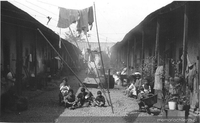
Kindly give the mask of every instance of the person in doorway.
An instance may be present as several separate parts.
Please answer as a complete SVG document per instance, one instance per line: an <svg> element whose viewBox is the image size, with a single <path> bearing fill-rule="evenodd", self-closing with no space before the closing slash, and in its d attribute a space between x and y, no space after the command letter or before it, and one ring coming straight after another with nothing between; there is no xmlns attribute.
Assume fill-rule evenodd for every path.
<svg viewBox="0 0 200 123"><path fill-rule="evenodd" d="M104 96L103 96L101 91L98 91L97 94L97 96L95 100L97 106L101 107L105 106L105 100Z"/></svg>

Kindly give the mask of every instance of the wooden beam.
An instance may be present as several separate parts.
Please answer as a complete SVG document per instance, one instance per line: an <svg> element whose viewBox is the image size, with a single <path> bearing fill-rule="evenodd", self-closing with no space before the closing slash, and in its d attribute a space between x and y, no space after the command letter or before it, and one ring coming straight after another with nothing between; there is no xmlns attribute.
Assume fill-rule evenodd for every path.
<svg viewBox="0 0 200 123"><path fill-rule="evenodd" d="M35 64L34 62L35 68L35 77L37 74L37 42L38 38L37 31L34 32L36 32L35 43Z"/></svg>
<svg viewBox="0 0 200 123"><path fill-rule="evenodd" d="M157 65L158 67L159 63L159 58L158 60L159 56L158 58L159 50L159 35L160 27L159 18L157 18L157 22L156 31L156 36L155 49L155 65L153 66ZM155 67L154 71L155 73L155 69L156 69Z"/></svg>
<svg viewBox="0 0 200 123"><path fill-rule="evenodd" d="M188 30L188 23L187 8L187 3L184 8L184 23L183 38L183 55L182 70L182 75L185 76L186 64L187 56L186 58L187 54L187 44Z"/></svg>
<svg viewBox="0 0 200 123"><path fill-rule="evenodd" d="M130 48L129 44L129 40L128 38L127 47L127 72L129 76L129 63L130 63L129 61L130 57L129 59L130 53Z"/></svg>
<svg viewBox="0 0 200 123"><path fill-rule="evenodd" d="M198 65L198 72L197 70L198 76L198 80L197 78L198 82L198 100L200 100L200 50L199 48L197 59ZM199 112L200 110L200 101L199 102ZM200 42L199 45L200 47Z"/></svg>
<svg viewBox="0 0 200 123"><path fill-rule="evenodd" d="M141 58L142 62L141 60L142 66L142 77L143 79L143 74L144 70L143 72L144 62L144 30L142 30L142 54Z"/></svg>
<svg viewBox="0 0 200 123"><path fill-rule="evenodd" d="M136 55L136 47L137 43L136 39L137 41L136 36L134 36L134 54L133 52L134 56L133 55L134 59L134 73L136 68L136 64L137 60L136 62L137 58L135 57Z"/></svg>

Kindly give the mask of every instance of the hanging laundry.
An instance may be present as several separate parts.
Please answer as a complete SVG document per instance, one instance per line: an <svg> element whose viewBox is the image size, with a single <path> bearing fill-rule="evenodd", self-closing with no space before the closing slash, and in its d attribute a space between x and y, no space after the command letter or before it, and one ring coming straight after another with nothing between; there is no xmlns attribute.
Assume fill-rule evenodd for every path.
<svg viewBox="0 0 200 123"><path fill-rule="evenodd" d="M73 23L77 21L79 16L78 10L68 9L64 9L66 8L59 7L60 11L59 12L59 18L58 22L57 27L62 28L67 28Z"/></svg>
<svg viewBox="0 0 200 123"><path fill-rule="evenodd" d="M93 6L89 7L88 14L88 23L90 26L90 31L92 28L94 20L93 11L93 7L91 7Z"/></svg>
<svg viewBox="0 0 200 123"><path fill-rule="evenodd" d="M78 21L77 28L77 30L80 34L83 30L85 34L87 33L88 29L88 12L89 8L87 8L79 11L80 17Z"/></svg>
<svg viewBox="0 0 200 123"><path fill-rule="evenodd" d="M154 89L157 90L162 90L162 78L163 70L163 66L158 66L155 73L155 78Z"/></svg>

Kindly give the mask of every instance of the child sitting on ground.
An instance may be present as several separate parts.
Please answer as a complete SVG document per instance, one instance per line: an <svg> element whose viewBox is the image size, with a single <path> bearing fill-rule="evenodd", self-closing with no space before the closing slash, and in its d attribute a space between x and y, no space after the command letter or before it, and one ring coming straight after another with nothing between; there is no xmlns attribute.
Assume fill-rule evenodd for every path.
<svg viewBox="0 0 200 123"><path fill-rule="evenodd" d="M81 88L81 92L77 95L77 99L74 104L73 106L73 110L75 108L82 107L84 104L86 100L85 97L88 93L85 91L85 88Z"/></svg>
<svg viewBox="0 0 200 123"><path fill-rule="evenodd" d="M65 78L61 81L63 82L60 84L60 91L63 96L66 96L67 95L70 88L70 86L68 84L68 80L69 79Z"/></svg>
<svg viewBox="0 0 200 123"><path fill-rule="evenodd" d="M85 97L85 106L94 106L95 98L91 92L89 92Z"/></svg>
<svg viewBox="0 0 200 123"><path fill-rule="evenodd" d="M146 93L150 93L151 91L151 87L148 79L146 77L144 80L144 84L142 86L144 89L145 94Z"/></svg>
<svg viewBox="0 0 200 123"><path fill-rule="evenodd" d="M147 98L148 98L148 93L145 92L143 87L140 87L139 91L140 91L138 95L137 100L139 108L139 111L142 111L142 107L144 107L145 106L142 100L142 99ZM150 112L148 107L146 107L147 111L148 114Z"/></svg>
<svg viewBox="0 0 200 123"><path fill-rule="evenodd" d="M71 88L70 90L69 88L68 95L64 97L64 101L66 109L67 108L71 108L73 105L75 101L75 97L74 92Z"/></svg>
<svg viewBox="0 0 200 123"><path fill-rule="evenodd" d="M101 91L98 91L97 94L97 96L95 100L97 106L101 107L105 106L105 100L104 96L103 96Z"/></svg>
<svg viewBox="0 0 200 123"><path fill-rule="evenodd" d="M134 81L132 81L130 85L125 91L125 95L128 95L128 97L132 97L137 96L137 93L136 88L134 84Z"/></svg>

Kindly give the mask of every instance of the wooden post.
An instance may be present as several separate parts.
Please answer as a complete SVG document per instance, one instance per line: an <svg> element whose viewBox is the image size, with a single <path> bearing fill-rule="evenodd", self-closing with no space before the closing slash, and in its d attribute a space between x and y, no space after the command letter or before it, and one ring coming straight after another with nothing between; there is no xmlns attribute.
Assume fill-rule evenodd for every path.
<svg viewBox="0 0 200 123"><path fill-rule="evenodd" d="M130 48L129 44L129 40L128 38L127 47L127 75L129 75L129 62L130 64L129 60L130 58L129 59L130 53Z"/></svg>
<svg viewBox="0 0 200 123"><path fill-rule="evenodd" d="M159 64L158 54L159 50L159 33L160 29L159 18L157 18L157 22L156 31L156 36L155 49L155 60L154 64L155 62L154 66L155 68L154 69L154 73L156 69Z"/></svg>
<svg viewBox="0 0 200 123"><path fill-rule="evenodd" d="M198 91L199 105L199 113L200 111L200 61L199 63L200 57L200 50L199 48L198 57L197 55L198 65L198 69L197 73L198 75L198 79L197 79L199 83L198 86ZM200 47L200 42L199 45Z"/></svg>
<svg viewBox="0 0 200 123"><path fill-rule="evenodd" d="M110 69L108 69L108 84L107 82L108 86L108 89L109 90L110 77ZM110 99L111 109L112 109L112 113L114 113L113 107L111 99ZM109 99L110 97L110 92L108 91L109 94Z"/></svg>
<svg viewBox="0 0 200 123"><path fill-rule="evenodd" d="M187 44L188 30L188 24L187 9L187 5L186 3L184 10L184 23L183 38L183 55L182 70L182 75L185 76L186 64L187 56L186 58L187 54Z"/></svg>
<svg viewBox="0 0 200 123"><path fill-rule="evenodd" d="M94 9L95 21L96 29L98 42L100 55L101 56L101 60L103 68L103 72L105 80L106 80L105 69L104 70L103 57L102 56L100 43L99 39L99 35L98 31L97 20L96 13L95 2L94 5ZM107 89L110 102L112 111L114 114L113 108L113 104L112 106L111 99L109 89Z"/></svg>
<svg viewBox="0 0 200 123"><path fill-rule="evenodd" d="M37 36L37 32L36 30L36 34L35 47L35 78L37 74L37 43L38 37Z"/></svg>
<svg viewBox="0 0 200 123"><path fill-rule="evenodd" d="M134 56L133 55L134 59L134 63L133 61L134 65L134 72L137 71L135 70L136 68L137 57L135 57L136 55L136 45L137 47L136 37L134 35L134 54L133 52Z"/></svg>
<svg viewBox="0 0 200 123"><path fill-rule="evenodd" d="M199 113L200 111L200 48L199 50L197 58L198 64L198 70L197 72L198 76L198 80L197 78L198 82L198 93L199 107ZM199 44L200 46L200 43Z"/></svg>
<svg viewBox="0 0 200 123"><path fill-rule="evenodd" d="M22 70L23 64L22 53L23 49L21 48L23 48L22 41L22 29L19 27L17 27L17 31L16 36L17 37L16 40L16 80L15 84L16 83L15 85L16 91L18 95L21 95L21 90L22 74Z"/></svg>
<svg viewBox="0 0 200 123"><path fill-rule="evenodd" d="M142 72L142 77L143 79L143 75L144 69L143 71L144 67L143 69L144 65L144 30L142 30L142 54L141 58L142 62L141 61L142 65L142 69L141 74Z"/></svg>

